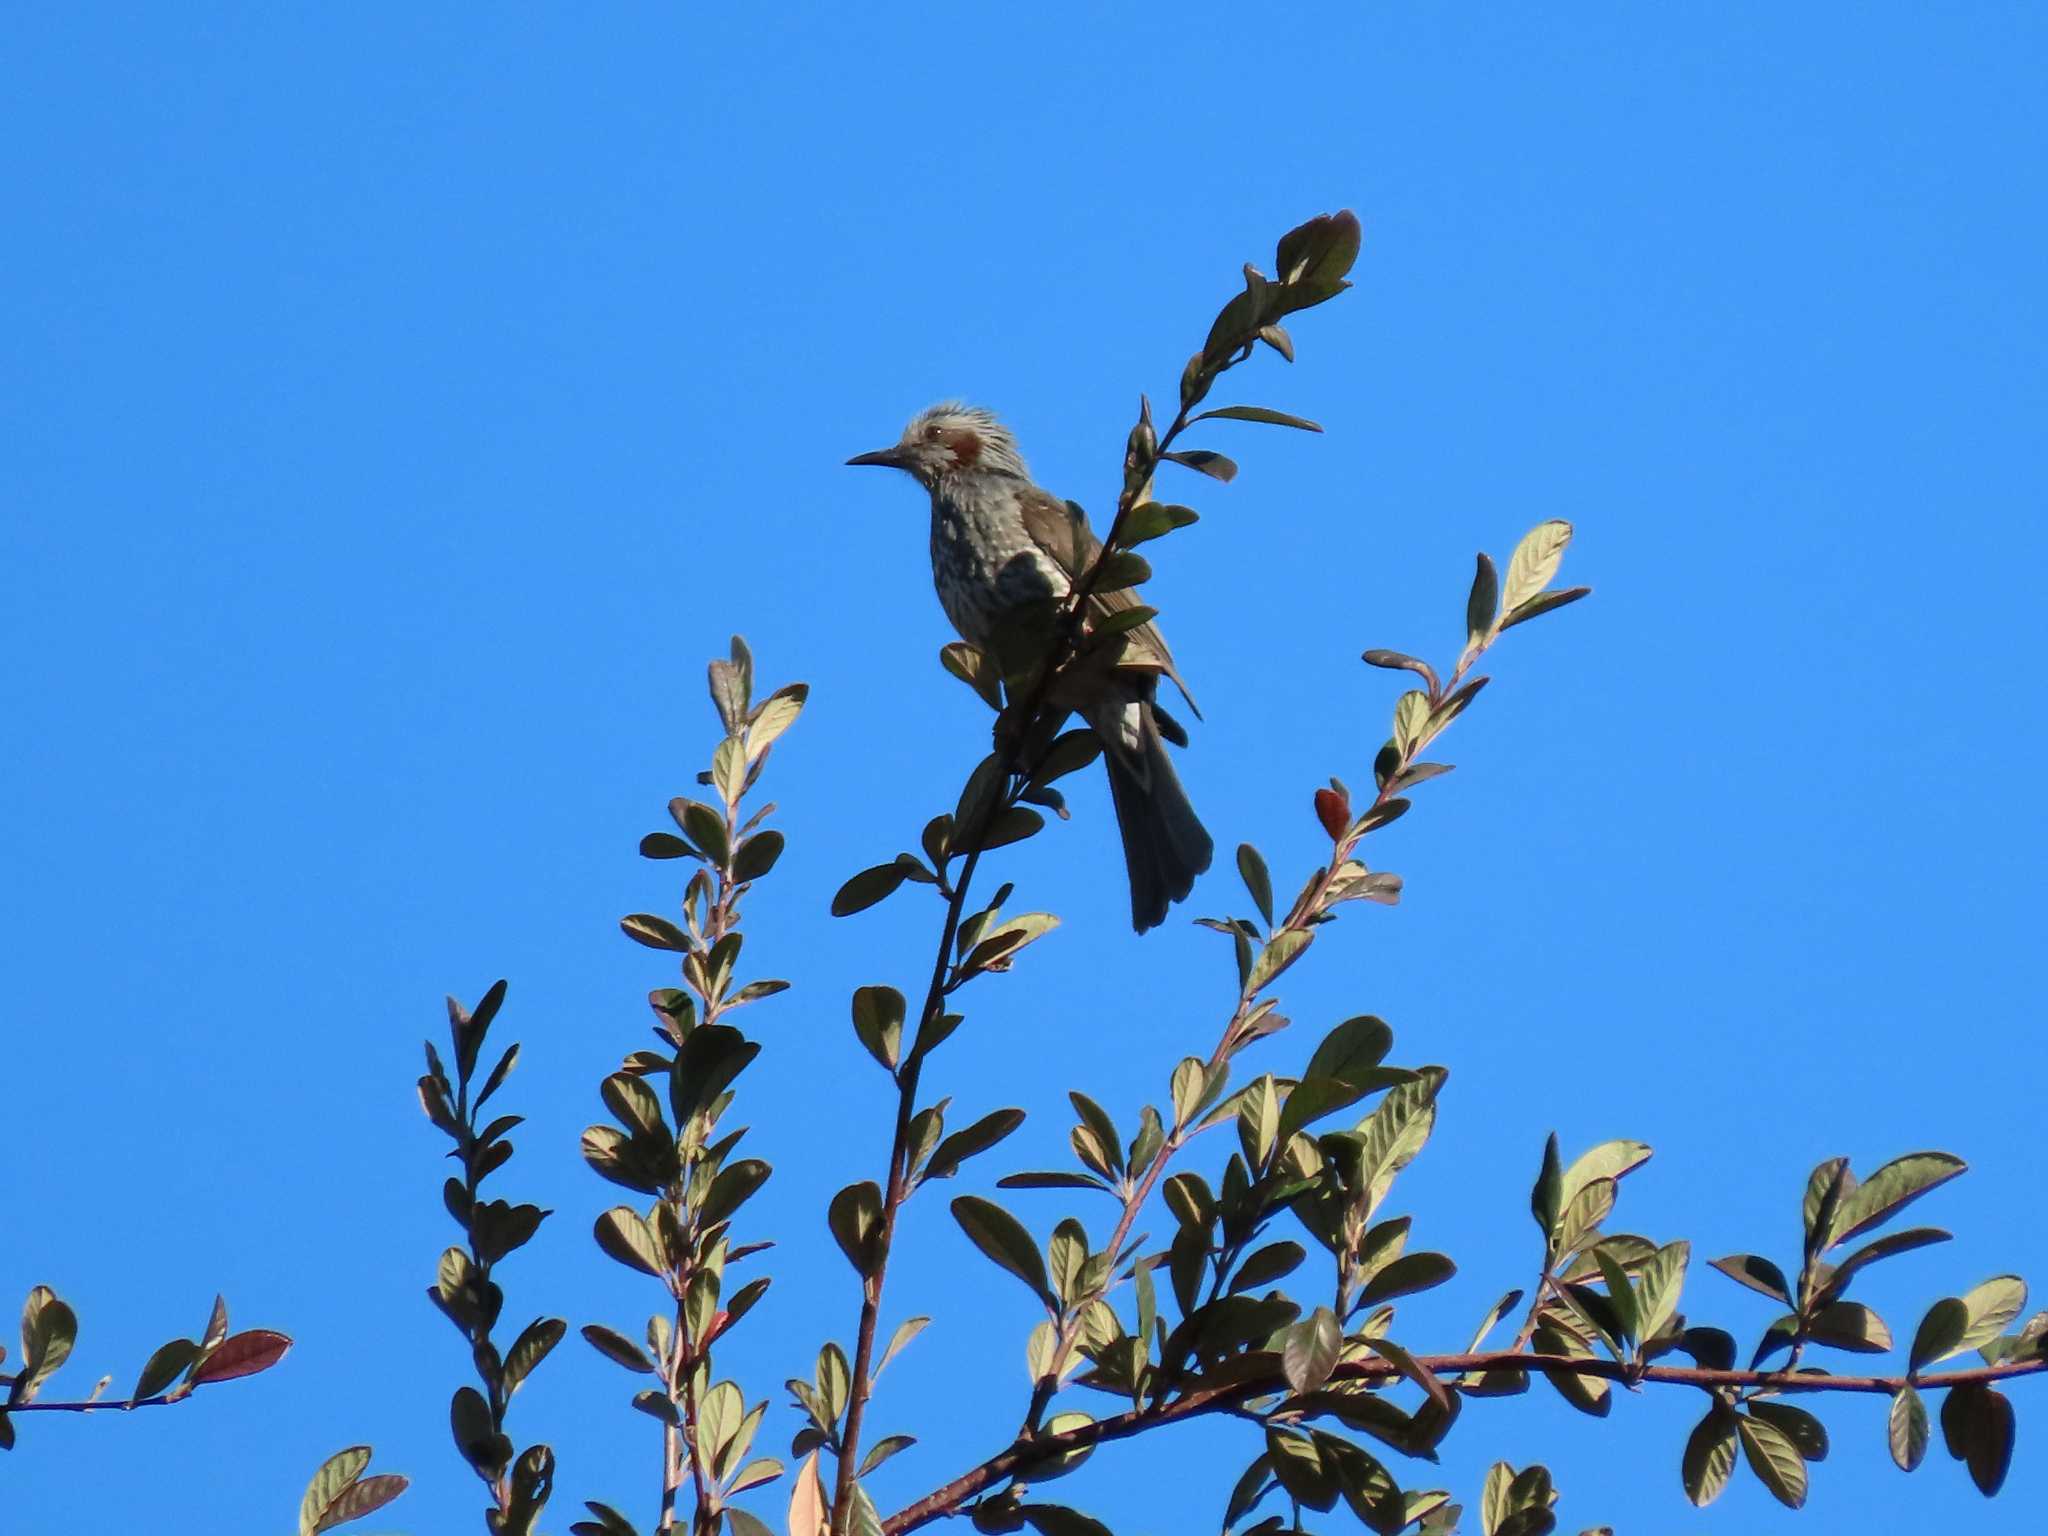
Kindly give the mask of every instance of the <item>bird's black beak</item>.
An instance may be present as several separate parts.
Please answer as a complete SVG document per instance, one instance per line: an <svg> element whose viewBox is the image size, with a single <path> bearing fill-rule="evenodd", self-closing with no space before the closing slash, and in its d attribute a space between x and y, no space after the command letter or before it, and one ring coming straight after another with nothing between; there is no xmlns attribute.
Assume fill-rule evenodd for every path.
<svg viewBox="0 0 2048 1536"><path fill-rule="evenodd" d="M902 469L906 467L906 461L900 446L886 449L856 455L845 462L850 466L859 465L877 465Z"/></svg>

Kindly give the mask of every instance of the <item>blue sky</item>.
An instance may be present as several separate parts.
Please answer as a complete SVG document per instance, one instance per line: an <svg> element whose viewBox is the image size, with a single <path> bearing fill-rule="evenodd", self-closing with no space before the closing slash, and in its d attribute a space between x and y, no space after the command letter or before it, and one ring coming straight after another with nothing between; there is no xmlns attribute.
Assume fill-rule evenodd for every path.
<svg viewBox="0 0 2048 1536"><path fill-rule="evenodd" d="M841 877L910 843L984 747L981 706L938 670L921 498L909 484L840 467L933 398L962 393L1005 413L1044 483L1102 510L1139 390L1163 397L1247 261L1303 216L1350 205L1367 230L1354 291L1295 325L1300 361L1247 366L1230 393L1323 420L1325 437L1219 424L1241 479L1174 486L1205 520L1161 549L1154 599L1207 715L1182 770L1221 847L1256 840L1290 889L1320 849L1308 793L1331 772L1363 782L1398 686L1355 659L1368 644L1453 656L1471 557L1552 516L1579 527L1565 570L1596 598L1504 639L1490 691L1444 743L1459 769L1377 842L1407 901L1348 914L1283 987L1296 1026L1262 1060L1286 1072L1336 1019L1370 1010L1396 1028L1395 1061L1451 1068L1437 1138L1394 1196L1462 1273L1402 1313L1411 1346L1449 1347L1538 1261L1525 1200L1545 1135L1650 1141L1620 1226L1795 1259L1802 1180L1820 1158L1952 1149L1974 1170L1917 1210L1959 1236L1873 1273L1865 1297L1908 1335L1923 1304L2005 1270L2048 1284L2038 1092L2039 687L2029 681L2043 544L2044 18L2027 5L1482 8L1377 4L1262 16L1237 7L824 8L76 6L12 17L0 270L1 1012L8 1063L0 1290L54 1284L85 1324L59 1387L129 1381L156 1342L199 1327L212 1294L299 1341L283 1369L148 1416L28 1419L0 1474L8 1530L38 1536L128 1515L163 1533L286 1529L317 1461L357 1440L417 1481L385 1529L461 1530L480 1500L445 1431L465 1352L420 1294L450 1233L412 1080L443 995L512 980L500 1032L527 1045L507 1106L529 1117L503 1189L558 1213L506 1270L509 1312L638 1327L653 1297L586 1237L612 1196L574 1149L666 963L618 936L618 914L673 905L679 875L633 853L712 744L701 666L739 628L768 680L809 680L814 703L772 764L790 854L753 902L748 961L796 986L748 1020L765 1042L741 1109L776 1176L747 1219L778 1240L775 1290L720 1358L789 1436L782 1380L855 1324L857 1293L822 1219L832 1189L882 1166L889 1105L845 1022L850 989L920 973L935 914L910 898L844 922L823 911ZM960 1187L1060 1156L1072 1086L1129 1120L1229 1011L1227 946L1183 921L1134 940L1104 794L1091 779L1069 825L1001 857L1023 903L1068 919L1008 980L986 985L927 1081L967 1112L1016 1102L1032 1120ZM1567 1530L2024 1529L2047 1490L2034 1385L2019 1384L2021 1461L1989 1506L1939 1451L1910 1479L1888 1465L1878 1399L1832 1407L1836 1447L1798 1524L1746 1477L1706 1514L1683 1502L1675 1469L1696 1397L1645 1393L1596 1427L1546 1395L1472 1406L1441 1471L1468 1501L1495 1457L1553 1467ZM874 1484L894 1508L1001 1444L1023 1406L1028 1297L976 1257L931 1195L910 1211L887 1311L939 1319L887 1378L871 1423L922 1436ZM571 1339L519 1397L513 1426L561 1453L554 1530L589 1496L651 1509L655 1427L625 1406L632 1382ZM1202 1528L1253 1448L1243 1428L1210 1426L1099 1457L1059 1492L1131 1533ZM1754 1335L1768 1306L1699 1266L1686 1311ZM1245 909L1226 855L1184 912ZM1065 1207L1040 1194L1014 1202L1042 1234Z"/></svg>

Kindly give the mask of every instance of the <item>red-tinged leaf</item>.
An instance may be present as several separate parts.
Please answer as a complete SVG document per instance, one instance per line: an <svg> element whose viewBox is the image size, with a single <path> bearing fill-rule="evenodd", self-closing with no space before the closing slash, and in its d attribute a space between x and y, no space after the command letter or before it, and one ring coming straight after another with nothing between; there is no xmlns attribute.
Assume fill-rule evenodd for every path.
<svg viewBox="0 0 2048 1536"><path fill-rule="evenodd" d="M327 1508L315 1530L325 1532L345 1523L357 1520L391 1503L407 1490L410 1480L401 1474L376 1474L359 1480L343 1490Z"/></svg>
<svg viewBox="0 0 2048 1536"><path fill-rule="evenodd" d="M1335 841L1341 839L1349 828L1351 820L1348 798L1330 789L1318 789L1314 796L1314 806L1318 819L1326 833Z"/></svg>
<svg viewBox="0 0 2048 1536"><path fill-rule="evenodd" d="M292 1346L292 1339L281 1333L264 1329L254 1329L231 1335L192 1374L193 1386L256 1374L276 1364Z"/></svg>

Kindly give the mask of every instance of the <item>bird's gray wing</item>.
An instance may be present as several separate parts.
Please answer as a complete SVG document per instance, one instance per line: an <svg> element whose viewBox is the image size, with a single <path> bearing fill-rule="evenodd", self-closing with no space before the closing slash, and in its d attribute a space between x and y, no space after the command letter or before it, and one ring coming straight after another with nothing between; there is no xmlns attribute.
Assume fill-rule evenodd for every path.
<svg viewBox="0 0 2048 1536"><path fill-rule="evenodd" d="M1032 485L1021 492L1021 512L1024 529L1035 545L1072 580L1092 565L1101 555L1102 546L1078 504L1063 501ZM1119 666L1162 673L1172 680L1199 720L1202 714L1188 689L1155 622L1148 621L1125 633L1125 648ZM1088 617L1095 621L1142 604L1135 589L1093 590L1088 597Z"/></svg>

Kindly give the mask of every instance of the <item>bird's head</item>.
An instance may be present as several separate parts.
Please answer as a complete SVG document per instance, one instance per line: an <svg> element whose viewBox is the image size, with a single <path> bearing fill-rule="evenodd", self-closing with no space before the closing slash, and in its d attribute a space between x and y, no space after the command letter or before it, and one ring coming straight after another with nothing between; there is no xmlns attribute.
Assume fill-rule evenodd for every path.
<svg viewBox="0 0 2048 1536"><path fill-rule="evenodd" d="M912 419L895 445L886 449L860 454L846 461L851 465L883 465L904 470L930 490L952 476L970 473L1006 474L1027 480L1030 476L1011 433L986 409L950 402L932 406Z"/></svg>

